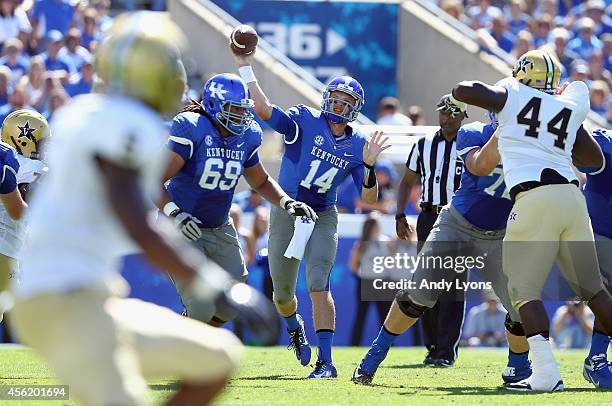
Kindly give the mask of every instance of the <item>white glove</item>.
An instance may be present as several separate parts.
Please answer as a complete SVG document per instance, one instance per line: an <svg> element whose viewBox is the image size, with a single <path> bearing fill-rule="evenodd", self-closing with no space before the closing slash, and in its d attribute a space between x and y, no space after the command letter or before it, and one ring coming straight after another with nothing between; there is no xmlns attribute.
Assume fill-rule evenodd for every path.
<svg viewBox="0 0 612 406"><path fill-rule="evenodd" d="M177 226L183 235L190 241L196 241L202 236L202 232L200 228L202 226L202 222L189 213L181 211L175 203L170 202L164 206L163 212L169 217L173 219L175 226Z"/></svg>

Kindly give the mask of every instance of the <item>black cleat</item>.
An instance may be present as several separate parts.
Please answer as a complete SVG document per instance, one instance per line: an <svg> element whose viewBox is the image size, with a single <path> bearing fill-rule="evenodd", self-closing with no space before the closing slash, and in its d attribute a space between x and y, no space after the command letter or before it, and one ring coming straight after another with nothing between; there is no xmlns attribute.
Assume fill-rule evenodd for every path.
<svg viewBox="0 0 612 406"><path fill-rule="evenodd" d="M374 376L374 374L369 374L364 371L359 367L358 366L355 370L351 379L351 381L355 383L356 384L366 385L370 385L373 380Z"/></svg>

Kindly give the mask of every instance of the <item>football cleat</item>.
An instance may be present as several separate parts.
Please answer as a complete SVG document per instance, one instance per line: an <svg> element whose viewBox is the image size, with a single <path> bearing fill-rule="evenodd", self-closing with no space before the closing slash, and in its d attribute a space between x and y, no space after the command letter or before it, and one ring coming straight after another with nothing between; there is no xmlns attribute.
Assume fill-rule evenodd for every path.
<svg viewBox="0 0 612 406"><path fill-rule="evenodd" d="M374 373L368 373L364 371L358 366L355 370L351 379L351 381L355 383L356 384L366 385L370 385L373 380L374 376Z"/></svg>
<svg viewBox="0 0 612 406"><path fill-rule="evenodd" d="M437 359L433 358L428 354L423 361L424 366L432 366L436 363Z"/></svg>
<svg viewBox="0 0 612 406"><path fill-rule="evenodd" d="M315 369L310 373L308 377L309 379L318 378L337 378L337 371L335 367L332 362L328 362L320 360L318 360L315 365Z"/></svg>
<svg viewBox="0 0 612 406"><path fill-rule="evenodd" d="M534 382L534 378L532 374L532 376L524 380L518 382L505 384L505 388L512 391L535 392L535 391L542 392L559 392L564 390L564 385L562 379L553 379L547 382Z"/></svg>
<svg viewBox="0 0 612 406"><path fill-rule="evenodd" d="M432 365L433 367L444 368L449 368L453 367L454 363L454 361L446 359L440 358L442 359L435 359L433 364Z"/></svg>
<svg viewBox="0 0 612 406"><path fill-rule="evenodd" d="M299 329L292 331L288 331L290 338L290 342L287 349L293 349L297 359L303 367L309 364L311 357L311 349L307 340L307 339L304 327L304 322L301 315L297 314L297 317L299 325Z"/></svg>
<svg viewBox="0 0 612 406"><path fill-rule="evenodd" d="M531 364L530 360L523 366L518 368L514 367L507 366L502 374L502 378L505 384L510 383L515 383L526 379L530 377L532 373Z"/></svg>
<svg viewBox="0 0 612 406"><path fill-rule="evenodd" d="M612 389L612 373L609 367L605 354L600 354L584 360L583 375L586 380L591 383L597 388Z"/></svg>

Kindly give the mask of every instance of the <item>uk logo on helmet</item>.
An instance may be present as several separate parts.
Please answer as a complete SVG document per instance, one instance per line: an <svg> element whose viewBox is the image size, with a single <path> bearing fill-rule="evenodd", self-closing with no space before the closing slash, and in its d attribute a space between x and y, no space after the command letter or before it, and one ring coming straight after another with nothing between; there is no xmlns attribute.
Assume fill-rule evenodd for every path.
<svg viewBox="0 0 612 406"><path fill-rule="evenodd" d="M223 89L223 84L215 82L211 82L209 88L210 96L221 100L225 100L225 94L229 92L228 91Z"/></svg>

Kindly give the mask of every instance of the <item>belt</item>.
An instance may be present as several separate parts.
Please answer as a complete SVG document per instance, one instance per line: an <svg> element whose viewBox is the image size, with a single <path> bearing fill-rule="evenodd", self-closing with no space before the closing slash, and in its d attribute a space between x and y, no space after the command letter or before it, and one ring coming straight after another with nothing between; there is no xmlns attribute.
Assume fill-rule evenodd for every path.
<svg viewBox="0 0 612 406"><path fill-rule="evenodd" d="M423 211L431 212L437 214L439 214L443 208L445 206L443 205L434 205L430 203L421 203L420 206L421 207Z"/></svg>
<svg viewBox="0 0 612 406"><path fill-rule="evenodd" d="M538 187L547 185L566 184L572 184L579 188L579 184L577 180L568 181L567 179L563 178L559 179L550 179L542 181L528 181L518 184L511 188L509 193L511 198L512 202L515 202L516 197L519 193L534 189Z"/></svg>

